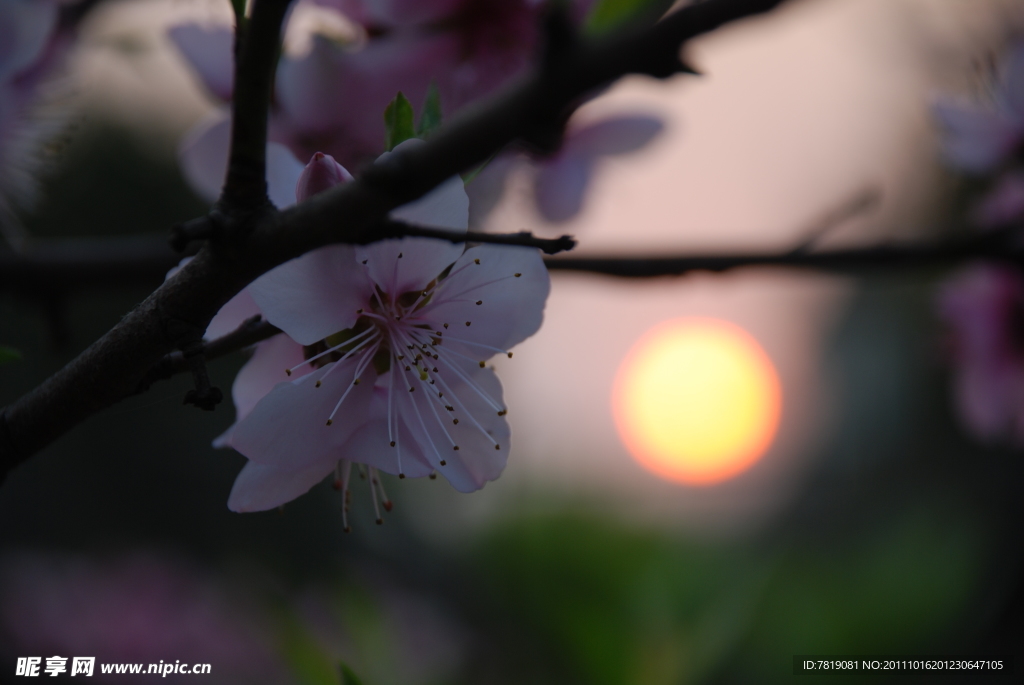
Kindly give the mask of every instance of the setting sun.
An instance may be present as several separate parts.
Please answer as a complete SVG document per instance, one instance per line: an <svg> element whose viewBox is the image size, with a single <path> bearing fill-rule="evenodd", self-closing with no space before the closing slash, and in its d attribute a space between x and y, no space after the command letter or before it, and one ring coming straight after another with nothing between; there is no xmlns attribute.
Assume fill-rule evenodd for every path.
<svg viewBox="0 0 1024 685"><path fill-rule="evenodd" d="M612 397L613 410L619 434L636 461L661 477L694 485L711 485L744 472L763 455L776 433L781 409L781 389L773 364L754 338L733 324L715 318L674 319L655 326L634 345L618 371Z"/></svg>

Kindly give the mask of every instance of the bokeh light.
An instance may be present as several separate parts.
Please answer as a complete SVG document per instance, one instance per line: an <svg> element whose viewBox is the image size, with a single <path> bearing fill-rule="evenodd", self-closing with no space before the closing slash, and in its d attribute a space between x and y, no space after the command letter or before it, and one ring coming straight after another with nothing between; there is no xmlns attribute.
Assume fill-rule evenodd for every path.
<svg viewBox="0 0 1024 685"><path fill-rule="evenodd" d="M712 485L748 470L765 452L777 431L782 403L780 384L773 364L754 338L737 326L721 320L706 318L672 319L653 328L636 343L620 367L613 389L613 410L620 437L639 463L661 477L693 485Z"/></svg>

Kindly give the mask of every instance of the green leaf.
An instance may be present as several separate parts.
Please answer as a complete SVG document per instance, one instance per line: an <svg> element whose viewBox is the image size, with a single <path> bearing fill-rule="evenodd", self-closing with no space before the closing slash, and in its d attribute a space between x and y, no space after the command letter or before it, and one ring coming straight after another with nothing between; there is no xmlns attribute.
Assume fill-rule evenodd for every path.
<svg viewBox="0 0 1024 685"><path fill-rule="evenodd" d="M414 125L414 113L411 103L400 91L385 110L384 117L386 128L386 135L385 146L388 151L393 150L397 145L406 140L416 137Z"/></svg>
<svg viewBox="0 0 1024 685"><path fill-rule="evenodd" d="M417 129L417 135L422 138L426 136L435 129L440 126L442 119L442 115L439 91L435 83L431 83L421 112Z"/></svg>
<svg viewBox="0 0 1024 685"><path fill-rule="evenodd" d="M13 348L1 345L0 346L0 364L20 360L22 357L21 353L17 350Z"/></svg>
<svg viewBox="0 0 1024 685"><path fill-rule="evenodd" d="M362 685L362 681L352 670L348 665L341 661L340 667L341 675L341 681L342 685Z"/></svg>
<svg viewBox="0 0 1024 685"><path fill-rule="evenodd" d="M659 16L666 11L671 4L671 0L598 0L587 16L584 27L585 32L592 35L606 33L622 25L639 19L647 15L654 17Z"/></svg>

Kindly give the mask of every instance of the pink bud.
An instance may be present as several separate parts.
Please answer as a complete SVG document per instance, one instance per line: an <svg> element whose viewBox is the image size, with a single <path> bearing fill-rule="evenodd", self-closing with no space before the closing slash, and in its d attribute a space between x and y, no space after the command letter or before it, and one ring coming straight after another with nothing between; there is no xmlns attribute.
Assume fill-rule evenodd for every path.
<svg viewBox="0 0 1024 685"><path fill-rule="evenodd" d="M296 200L300 202L341 183L352 181L354 177L331 156L321 152L316 152L302 172L296 185Z"/></svg>

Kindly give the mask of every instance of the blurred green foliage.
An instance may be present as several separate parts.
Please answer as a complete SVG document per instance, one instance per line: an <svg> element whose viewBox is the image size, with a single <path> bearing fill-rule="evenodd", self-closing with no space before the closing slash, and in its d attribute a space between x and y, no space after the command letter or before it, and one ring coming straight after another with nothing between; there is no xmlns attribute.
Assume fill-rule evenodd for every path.
<svg viewBox="0 0 1024 685"><path fill-rule="evenodd" d="M643 19L655 20L672 5L672 0L597 0L588 14L583 28L587 33L598 35L612 31L628 23Z"/></svg>

